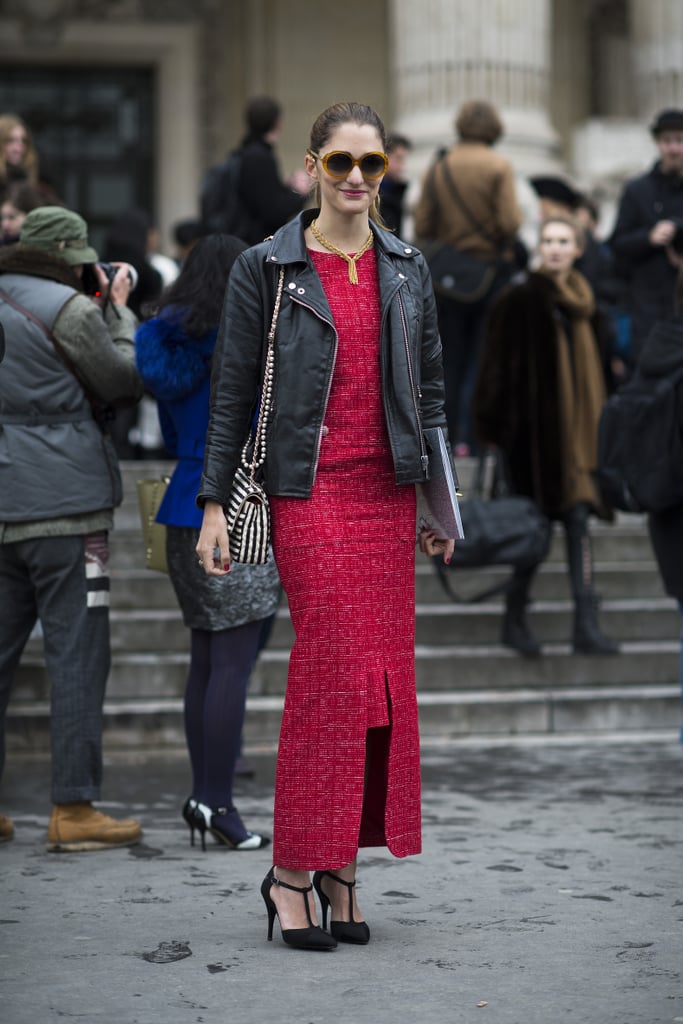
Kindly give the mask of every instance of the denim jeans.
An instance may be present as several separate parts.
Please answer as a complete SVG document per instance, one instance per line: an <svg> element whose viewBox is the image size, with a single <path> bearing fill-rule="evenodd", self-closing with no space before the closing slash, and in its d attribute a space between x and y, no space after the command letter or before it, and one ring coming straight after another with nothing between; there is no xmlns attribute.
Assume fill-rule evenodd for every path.
<svg viewBox="0 0 683 1024"><path fill-rule="evenodd" d="M38 617L42 625L45 659L50 686L52 778L51 793L52 803L69 803L99 799L102 773L102 706L110 665L108 548L106 532L85 536L47 537L0 545L0 743L0 773L5 763L5 716L14 677L26 642Z"/></svg>

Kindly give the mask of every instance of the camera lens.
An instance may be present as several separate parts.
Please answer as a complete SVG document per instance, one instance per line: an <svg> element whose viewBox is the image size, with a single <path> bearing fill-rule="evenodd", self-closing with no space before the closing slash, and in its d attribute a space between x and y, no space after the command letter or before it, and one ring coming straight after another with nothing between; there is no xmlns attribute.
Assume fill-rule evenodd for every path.
<svg viewBox="0 0 683 1024"><path fill-rule="evenodd" d="M110 285L113 281L119 269L119 266L106 262L102 261L97 264L105 274ZM129 281L131 285L131 290L134 290L138 282L138 274L135 268L131 265L127 264L122 264L127 267Z"/></svg>

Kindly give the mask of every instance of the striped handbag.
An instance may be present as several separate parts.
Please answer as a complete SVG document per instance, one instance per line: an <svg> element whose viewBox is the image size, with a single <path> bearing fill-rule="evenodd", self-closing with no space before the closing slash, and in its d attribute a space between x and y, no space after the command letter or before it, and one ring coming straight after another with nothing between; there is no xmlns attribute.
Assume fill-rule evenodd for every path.
<svg viewBox="0 0 683 1024"><path fill-rule="evenodd" d="M241 464L236 470L227 506L224 510L226 516L231 559L239 563L262 564L267 562L270 543L270 510L266 493L261 483L255 478L257 471L262 468L266 457L266 430L273 399L274 364L274 341L282 294L284 278L284 268L280 268L274 310L269 333L260 405L251 458L248 454L251 443L251 437L247 441L241 453Z"/></svg>
<svg viewBox="0 0 683 1024"><path fill-rule="evenodd" d="M240 465L235 474L228 505L225 511L229 536L230 558L236 562L252 564L263 564L267 562L270 539L270 512L267 496L261 484L256 481Z"/></svg>

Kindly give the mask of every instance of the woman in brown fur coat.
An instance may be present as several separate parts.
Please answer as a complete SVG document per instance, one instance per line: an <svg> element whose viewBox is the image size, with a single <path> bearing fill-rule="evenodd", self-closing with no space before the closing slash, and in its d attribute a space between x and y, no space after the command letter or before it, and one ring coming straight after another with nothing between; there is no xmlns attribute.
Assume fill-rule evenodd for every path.
<svg viewBox="0 0 683 1024"><path fill-rule="evenodd" d="M543 223L539 243L540 266L505 290L492 309L475 392L474 417L480 441L497 446L504 454L512 491L532 497L547 516L562 522L565 527L568 565L575 608L573 640L574 652L588 654L617 654L618 646L602 634L597 623L588 520L591 513L610 518L595 482L598 421L605 398L605 380L592 322L596 307L589 283L572 265L582 250L578 227L569 218L554 216ZM537 656L542 649L526 623L525 612L534 570L516 571L506 602L502 642L528 656Z"/></svg>

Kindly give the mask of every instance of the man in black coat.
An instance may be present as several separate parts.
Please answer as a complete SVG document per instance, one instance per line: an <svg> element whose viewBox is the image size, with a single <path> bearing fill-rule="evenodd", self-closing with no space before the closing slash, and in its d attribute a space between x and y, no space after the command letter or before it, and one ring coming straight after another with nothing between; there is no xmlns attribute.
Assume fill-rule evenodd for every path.
<svg viewBox="0 0 683 1024"><path fill-rule="evenodd" d="M664 587L667 593L676 599L683 616L683 510L683 503L649 514L648 523L652 545ZM676 314L669 322L659 322L653 329L642 354L640 366L653 379L663 376L670 377L683 367L683 240L679 236L675 245L680 264L674 302ZM676 391L676 403L680 433L683 437L683 385L679 384ZM680 654L680 668L681 694L683 699L683 636L682 632ZM679 736L683 744L683 725Z"/></svg>
<svg viewBox="0 0 683 1024"><path fill-rule="evenodd" d="M635 363L651 328L657 320L670 318L673 313L672 299L677 273L676 262L671 247L677 228L683 228L683 109L665 109L658 114L650 128L659 152L659 159L647 173L627 183L621 199L616 223L610 242L617 264L617 270L629 281L627 290L631 319L631 361Z"/></svg>
<svg viewBox="0 0 683 1024"><path fill-rule="evenodd" d="M258 243L273 233L302 209L305 197L310 187L310 183L303 170L288 183L281 179L274 148L280 135L282 124L282 110L277 101L268 97L255 97L248 101L245 111L247 133L240 147L241 161L238 180L238 194L244 209L248 216L248 225L240 235L249 245Z"/></svg>

